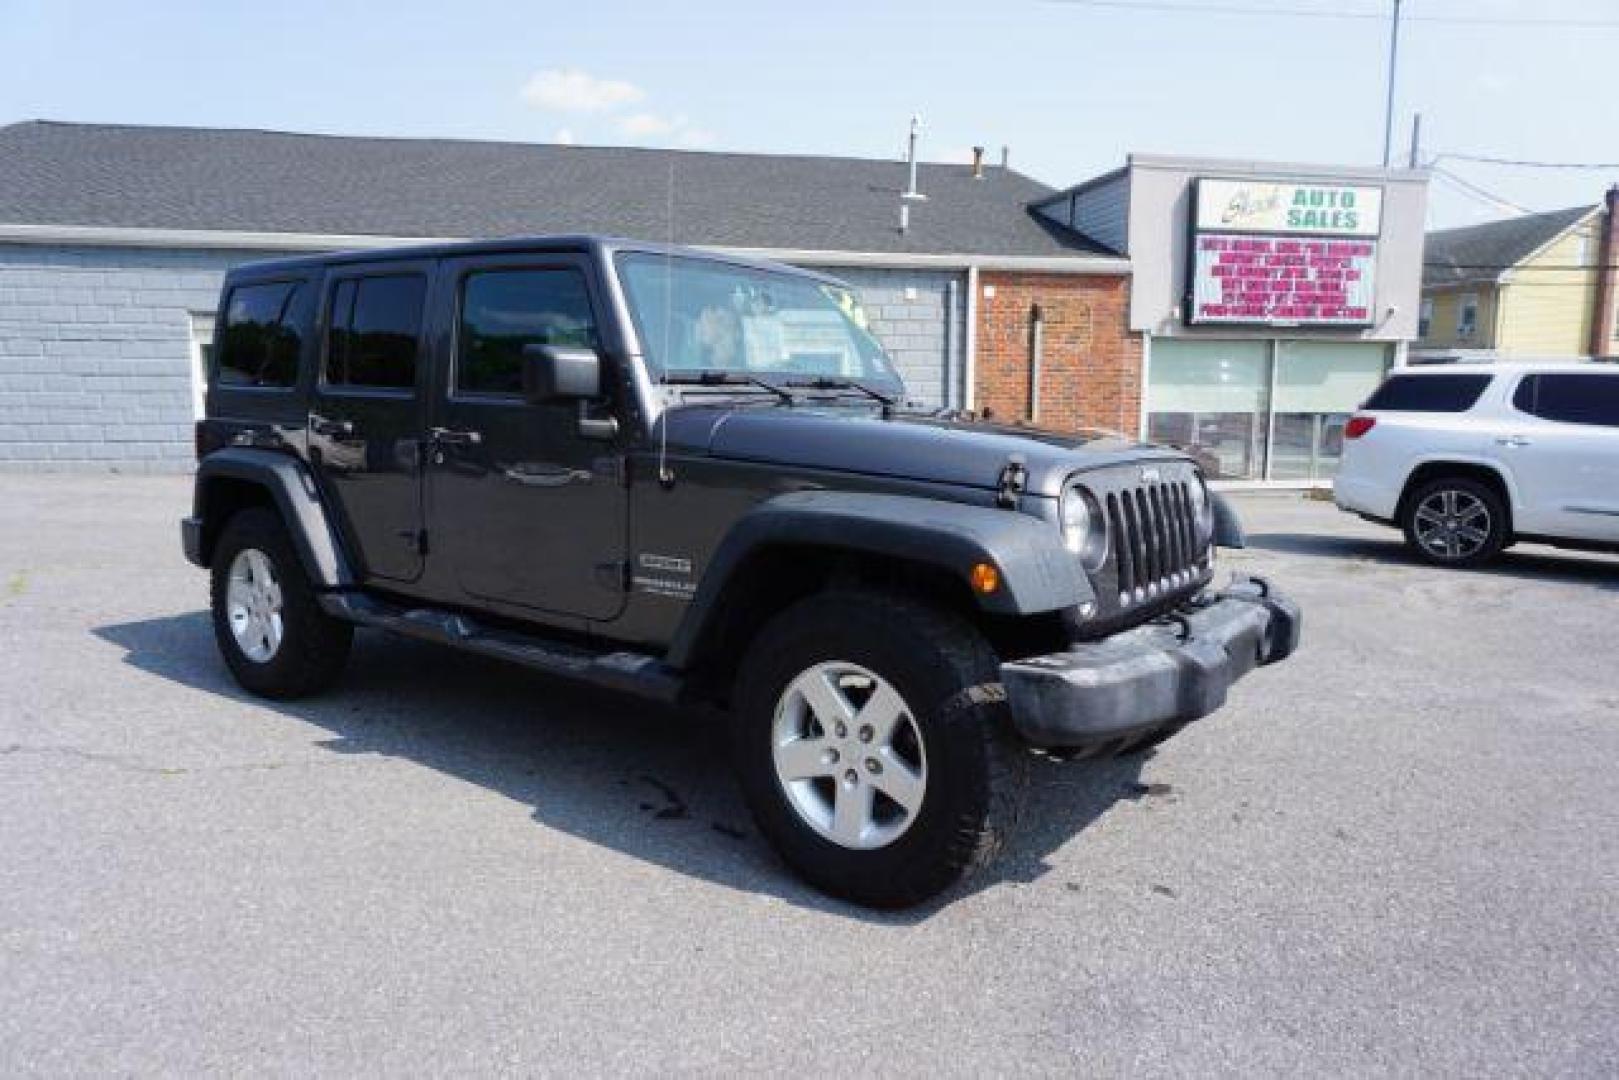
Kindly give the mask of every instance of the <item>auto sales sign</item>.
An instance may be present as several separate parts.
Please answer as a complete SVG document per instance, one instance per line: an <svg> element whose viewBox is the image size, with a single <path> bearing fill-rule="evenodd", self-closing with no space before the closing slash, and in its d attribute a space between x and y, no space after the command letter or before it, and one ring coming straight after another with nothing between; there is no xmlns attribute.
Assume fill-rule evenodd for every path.
<svg viewBox="0 0 1619 1080"><path fill-rule="evenodd" d="M1193 324L1251 324L1305 326L1361 326L1373 324L1374 283L1383 191L1376 187L1202 178L1196 181L1187 320Z"/></svg>

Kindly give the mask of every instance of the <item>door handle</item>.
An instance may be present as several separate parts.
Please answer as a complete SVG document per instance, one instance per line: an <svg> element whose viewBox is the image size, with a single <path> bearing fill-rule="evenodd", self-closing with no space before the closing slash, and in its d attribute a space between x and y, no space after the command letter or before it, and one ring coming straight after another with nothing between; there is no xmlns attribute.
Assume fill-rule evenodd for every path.
<svg viewBox="0 0 1619 1080"><path fill-rule="evenodd" d="M429 428L430 441L439 445L449 445L476 446L481 445L483 438L482 433L474 430L457 431L438 427Z"/></svg>
<svg viewBox="0 0 1619 1080"><path fill-rule="evenodd" d="M561 487L576 483L591 483L595 477L591 471L563 467L518 465L503 471L506 478L522 485L537 487Z"/></svg>
<svg viewBox="0 0 1619 1080"><path fill-rule="evenodd" d="M1514 435L1512 436L1497 437L1494 441L1499 445L1512 448L1523 447L1531 445L1531 441L1525 437Z"/></svg>
<svg viewBox="0 0 1619 1080"><path fill-rule="evenodd" d="M312 414L310 424L315 434L325 437L334 438L351 438L355 432L354 424L350 421L346 420L339 421L326 419Z"/></svg>

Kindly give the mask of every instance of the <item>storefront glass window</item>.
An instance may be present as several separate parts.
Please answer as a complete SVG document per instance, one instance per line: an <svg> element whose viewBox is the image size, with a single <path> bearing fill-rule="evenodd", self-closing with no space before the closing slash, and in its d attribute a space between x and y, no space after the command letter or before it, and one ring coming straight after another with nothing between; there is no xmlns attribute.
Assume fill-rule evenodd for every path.
<svg viewBox="0 0 1619 1080"><path fill-rule="evenodd" d="M1210 476L1227 479L1256 479L1264 477L1264 449L1267 426L1270 346L1269 341L1197 341L1158 338L1152 342L1148 392L1148 439L1180 447L1194 454Z"/></svg>
<svg viewBox="0 0 1619 1080"><path fill-rule="evenodd" d="M1270 478L1277 480L1326 480L1334 474L1342 449L1342 430L1350 414L1376 389L1388 368L1388 348L1380 344L1350 344L1307 342L1280 342L1274 396L1275 415Z"/></svg>

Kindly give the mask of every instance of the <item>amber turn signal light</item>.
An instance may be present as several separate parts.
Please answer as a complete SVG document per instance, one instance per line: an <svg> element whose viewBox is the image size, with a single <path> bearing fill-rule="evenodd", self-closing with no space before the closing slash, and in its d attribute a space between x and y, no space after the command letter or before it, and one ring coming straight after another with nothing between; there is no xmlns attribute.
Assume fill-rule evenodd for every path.
<svg viewBox="0 0 1619 1080"><path fill-rule="evenodd" d="M996 567L988 563L979 562L971 568L970 579L973 589L982 594L989 594L994 592L998 589L1000 582L1000 576Z"/></svg>

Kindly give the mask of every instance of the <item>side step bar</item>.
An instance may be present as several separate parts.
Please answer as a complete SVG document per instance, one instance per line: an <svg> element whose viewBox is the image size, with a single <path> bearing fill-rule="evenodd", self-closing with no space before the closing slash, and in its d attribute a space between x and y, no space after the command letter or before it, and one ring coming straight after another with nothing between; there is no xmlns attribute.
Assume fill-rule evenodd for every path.
<svg viewBox="0 0 1619 1080"><path fill-rule="evenodd" d="M483 626L466 615L431 608L405 609L357 592L324 592L317 595L324 611L339 619L514 662L544 673L667 702L675 702L685 685L681 675L654 656L626 651L601 652L540 637Z"/></svg>

